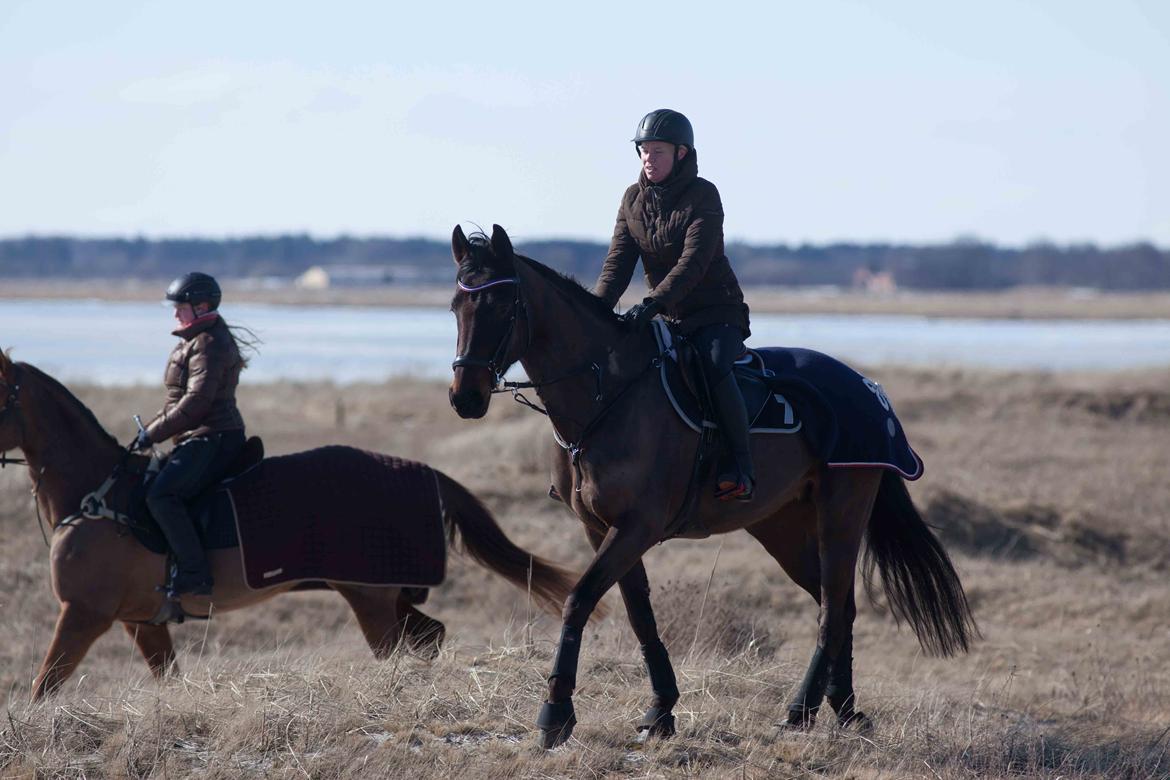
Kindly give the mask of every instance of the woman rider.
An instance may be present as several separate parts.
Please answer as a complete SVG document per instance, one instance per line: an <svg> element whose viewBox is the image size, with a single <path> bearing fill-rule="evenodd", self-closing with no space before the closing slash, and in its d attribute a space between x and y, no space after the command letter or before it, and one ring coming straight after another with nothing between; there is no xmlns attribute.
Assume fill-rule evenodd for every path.
<svg viewBox="0 0 1170 780"><path fill-rule="evenodd" d="M724 250L722 201L714 184L698 177L692 125L683 114L669 109L654 110L642 118L633 141L642 162L638 181L627 189L621 200L610 248L594 291L614 307L628 286L640 256L650 293L622 316L640 327L660 312L673 321L698 350L711 392L720 429L726 435L731 457L720 466L715 496L724 499L751 500L755 485L745 404L731 371L749 333L749 314L738 282Z"/></svg>
<svg viewBox="0 0 1170 780"><path fill-rule="evenodd" d="M173 583L173 592L209 595L214 584L203 547L186 504L222 477L245 442L245 426L234 399L239 377L245 363L232 333L218 312L222 291L213 277L196 271L173 280L165 296L173 306L177 329L172 332L181 339L171 352L164 379L167 391L165 406L137 437L135 449L144 449L171 438L176 446L147 491L147 503L177 559L177 573Z"/></svg>

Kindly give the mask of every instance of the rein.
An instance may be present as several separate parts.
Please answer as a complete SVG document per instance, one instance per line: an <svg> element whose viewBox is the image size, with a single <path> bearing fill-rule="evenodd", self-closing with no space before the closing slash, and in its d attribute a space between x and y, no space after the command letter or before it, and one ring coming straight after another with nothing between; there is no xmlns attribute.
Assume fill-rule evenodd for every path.
<svg viewBox="0 0 1170 780"><path fill-rule="evenodd" d="M525 397L520 390L529 389L539 390L589 371L594 372L596 388L593 401L598 402L605 400L603 381L604 372L598 361L589 361L553 379L545 381L513 382L504 380L503 371L506 367L503 363L514 332L516 323L522 314L525 320L528 344L531 345L532 332L521 290L520 277L513 276L494 279L479 285L469 285L457 278L458 289L468 293L476 293L502 284L513 284L515 288L511 316L503 335L490 359L476 358L466 353L457 356L451 365L453 369L461 367L487 367L493 374L492 394L510 392L515 401L548 417L548 411ZM625 393L630 389L649 371L660 366L662 353L654 356L645 368L620 389L598 413L585 424L576 442L567 442L553 426L554 438L559 446L568 451L577 476L575 491L580 491L581 475L579 460L585 438L592 433Z"/></svg>
<svg viewBox="0 0 1170 780"><path fill-rule="evenodd" d="M568 452L576 475L574 492L580 492L583 477L579 461L580 455L584 448L584 442L587 436L595 430L600 423L616 405L623 395L637 384L645 374L661 365L662 353L655 355L642 370L621 388L599 412L585 424L576 442L569 442L562 437L557 430L553 427L554 438L558 445ZM599 393L595 399L597 401L603 400L600 390L600 374L598 380Z"/></svg>
<svg viewBox="0 0 1170 780"><path fill-rule="evenodd" d="M70 526L83 517L92 519L105 518L129 526L130 522L128 517L107 508L104 498L115 482L124 465L129 454L127 449L111 475L99 489L89 494L82 500L80 511L65 518L55 526L50 526L54 531L58 528ZM24 466L30 469L30 475L33 481L32 492L38 527L46 547L50 546L45 529L45 523L41 510L39 492L45 469L44 465L37 474L31 474L32 467L26 458L9 458L6 452L0 452L0 469L10 464ZM24 417L18 414L20 408L18 396L21 386L13 376L13 383L5 383L8 393L4 408L0 410L0 425L5 419L11 411L20 425L22 442L25 429ZM13 375L17 366L13 364Z"/></svg>

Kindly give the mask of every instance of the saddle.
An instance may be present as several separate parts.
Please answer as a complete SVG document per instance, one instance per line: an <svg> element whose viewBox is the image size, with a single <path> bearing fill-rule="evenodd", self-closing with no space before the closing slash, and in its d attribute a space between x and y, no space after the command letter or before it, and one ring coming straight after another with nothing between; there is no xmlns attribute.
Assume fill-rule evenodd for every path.
<svg viewBox="0 0 1170 780"><path fill-rule="evenodd" d="M652 320L660 352L664 357L660 366L661 380L665 394L678 415L695 432L717 429L709 390L697 352L690 342L673 331L664 320ZM751 433L793 434L801 431L802 425L786 396L773 385L775 374L767 367L761 353L747 348L733 366L733 374L743 397Z"/></svg>
<svg viewBox="0 0 1170 780"><path fill-rule="evenodd" d="M165 457L131 454L103 486L83 500L81 515L106 517L122 523L144 547L155 553L166 554L170 552L165 537L150 512L145 498L149 484L165 463ZM227 549L239 545L231 499L224 490L225 485L260 463L264 457L264 444L258 436L249 438L221 478L187 506L205 549Z"/></svg>

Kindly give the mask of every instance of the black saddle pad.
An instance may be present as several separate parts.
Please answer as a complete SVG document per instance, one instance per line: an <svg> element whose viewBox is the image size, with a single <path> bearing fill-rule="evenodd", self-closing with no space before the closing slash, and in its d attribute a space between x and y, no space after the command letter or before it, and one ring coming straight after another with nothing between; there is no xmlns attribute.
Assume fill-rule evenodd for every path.
<svg viewBox="0 0 1170 780"><path fill-rule="evenodd" d="M911 481L923 475L924 464L911 447L892 406L880 385L838 360L815 350L774 347L749 350L749 360L735 368L738 384L743 391L753 434L801 433L829 467L880 467L892 470ZM661 377L664 391L681 419L698 432L700 426L716 427L712 421L702 419L699 402L686 387L673 354L674 339L664 323L655 320L655 332L661 348L670 356L662 361Z"/></svg>

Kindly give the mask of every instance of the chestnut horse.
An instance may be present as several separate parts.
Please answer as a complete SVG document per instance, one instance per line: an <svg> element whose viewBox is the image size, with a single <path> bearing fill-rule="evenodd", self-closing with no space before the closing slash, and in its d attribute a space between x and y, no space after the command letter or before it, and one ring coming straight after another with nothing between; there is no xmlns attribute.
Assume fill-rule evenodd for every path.
<svg viewBox="0 0 1170 780"><path fill-rule="evenodd" d="M519 360L531 381L520 385L536 389L561 448L552 467L553 488L580 518L596 555L564 604L562 634L538 722L544 747L554 747L569 737L576 721L572 703L583 626L603 595L617 583L646 664L654 698L639 727L648 736L668 736L675 731L672 709L680 697L673 669L656 627L642 555L663 538L686 501L699 439L673 412L651 367L660 357L650 329L631 330L605 303L571 279L514 252L505 230L494 225L492 235L469 238L456 226L452 240L458 287L451 304L458 323L457 354L448 398L461 418L482 418L507 369ZM760 477L753 502L720 502L705 488L693 509L693 538L745 529L820 606L816 647L804 678L787 712L787 725L809 728L826 696L841 724L869 728L870 720L856 708L852 679L852 626L855 615L855 570L863 535L867 540L866 582L876 562L893 615L910 623L925 651L946 656L963 649L978 632L954 566L914 507L901 476L876 468L833 469L817 458L801 435L752 437L752 454Z"/></svg>
<svg viewBox="0 0 1170 780"><path fill-rule="evenodd" d="M22 449L31 474L39 519L43 515L52 529L51 572L53 590L61 604L55 632L32 689L33 701L55 691L80 663L92 643L116 621L121 621L157 678L174 669L175 655L167 625L146 625L159 611L163 598L157 587L164 581L165 556L150 552L111 520L83 518L61 527L61 521L76 512L84 496L99 486L113 470L125 452L83 404L60 383L29 364L14 362L0 351L0 452ZM447 537L454 542L457 530L470 557L524 590L528 587L541 603L555 612L571 590L572 579L566 572L512 544L480 501L454 480L436 471ZM418 611L403 595L403 588L324 582L348 602L375 657L386 658L402 639L433 653L444 634L443 624ZM212 596L184 596L181 603L187 613L203 615L247 607L298 587L294 581L255 591L246 586L238 549L208 551L216 587Z"/></svg>

